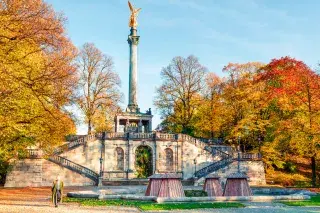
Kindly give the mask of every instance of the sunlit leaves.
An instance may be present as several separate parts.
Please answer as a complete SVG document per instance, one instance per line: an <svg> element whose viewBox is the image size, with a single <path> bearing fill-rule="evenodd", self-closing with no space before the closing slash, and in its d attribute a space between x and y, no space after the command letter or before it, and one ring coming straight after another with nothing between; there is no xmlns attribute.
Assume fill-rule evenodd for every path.
<svg viewBox="0 0 320 213"><path fill-rule="evenodd" d="M75 132L75 126L69 115L64 108L71 101L77 80L75 73L75 68L72 64L76 54L76 49L65 35L63 24L64 17L54 12L52 8L40 0L4 0L0 2L0 57L0 142L1 158L6 160L13 157L17 157L24 152L27 147L36 146L48 150L64 141L64 135Z"/></svg>

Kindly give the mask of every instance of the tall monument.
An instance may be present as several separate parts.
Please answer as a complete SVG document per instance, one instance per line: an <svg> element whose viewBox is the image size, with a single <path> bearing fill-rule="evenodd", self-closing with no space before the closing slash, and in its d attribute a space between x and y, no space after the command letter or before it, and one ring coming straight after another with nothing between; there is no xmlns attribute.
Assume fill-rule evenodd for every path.
<svg viewBox="0 0 320 213"><path fill-rule="evenodd" d="M129 20L130 34L127 41L128 41L130 53L129 58L129 88L128 107L127 111L133 112L137 111L138 107L137 100L137 79L138 63L137 59L138 59L137 53L139 40L140 37L137 34L137 25L138 27L137 18L138 14L141 9L141 8L137 9L133 7L129 1L128 2L131 13L130 19Z"/></svg>
<svg viewBox="0 0 320 213"><path fill-rule="evenodd" d="M145 113L141 112L138 106L137 94L138 86L137 82L138 78L138 45L140 37L137 34L137 27L138 25L137 18L141 8L134 8L132 4L128 1L129 8L131 12L129 20L130 33L127 40L129 45L129 86L128 101L128 105L125 111L116 115L115 120L115 132L152 132L152 114L150 107Z"/></svg>

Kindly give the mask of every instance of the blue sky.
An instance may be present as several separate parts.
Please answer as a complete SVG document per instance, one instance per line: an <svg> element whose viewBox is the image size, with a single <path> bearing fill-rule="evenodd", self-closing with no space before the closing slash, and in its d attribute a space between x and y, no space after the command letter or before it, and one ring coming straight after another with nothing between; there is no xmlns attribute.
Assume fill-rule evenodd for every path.
<svg viewBox="0 0 320 213"><path fill-rule="evenodd" d="M133 6L142 8L138 20L139 24L138 33L140 35L138 67L138 104L143 111L151 107L155 115L153 123L155 128L160 121L160 116L156 114L153 102L156 87L160 85L160 74L161 68L168 65L173 57L178 56L185 57L192 54L198 57L201 64L207 67L210 72L214 72L222 76L221 68L230 62L244 63L251 61L268 62L273 58L289 55L305 62L311 67L315 67L320 60L320 44L319 40L320 32L320 1L314 0L198 0L132 0ZM127 105L128 91L128 60L129 56L127 38L129 31L128 23L129 11L126 0L46 0L57 11L63 12L68 19L66 26L69 36L75 45L79 47L86 42L93 42L103 52L113 57L115 64L115 69L122 81L122 92L124 93L123 108ZM82 125L78 128L78 133L85 133L86 127Z"/></svg>

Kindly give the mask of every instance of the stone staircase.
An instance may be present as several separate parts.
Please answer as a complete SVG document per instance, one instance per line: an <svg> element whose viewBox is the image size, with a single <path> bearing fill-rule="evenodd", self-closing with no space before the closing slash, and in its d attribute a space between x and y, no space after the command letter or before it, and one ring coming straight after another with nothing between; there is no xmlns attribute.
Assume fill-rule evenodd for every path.
<svg viewBox="0 0 320 213"><path fill-rule="evenodd" d="M212 147L206 147L206 150L213 154L214 153L213 150L216 152L220 153L221 158L220 160L209 165L196 171L194 176L198 179L199 179L206 176L207 175L218 170L227 166L233 162L234 158L233 159L233 154L229 154L222 151L218 149L216 149Z"/></svg>
<svg viewBox="0 0 320 213"><path fill-rule="evenodd" d="M48 160L61 166L71 170L86 177L91 179L91 180L95 181L96 185L98 182L99 174L98 174L92 170L85 167L67 159L57 155L56 155L48 157Z"/></svg>
<svg viewBox="0 0 320 213"><path fill-rule="evenodd" d="M227 146L216 146L208 139L195 138L191 136L183 134L176 134L142 133L132 133L128 134L122 133L107 133L103 136L101 132L100 134L82 136L75 140L58 147L54 151L54 155L49 158L50 161L60 165L87 177L97 182L100 175L96 173L96 172L60 156L58 155L66 151L72 150L80 146L85 145L89 141L95 139L101 139L104 137L108 139L119 138L130 138L135 139L142 138L147 139L178 140L182 140L194 145L199 148L203 150L208 152L214 156L218 156L222 159L196 171L195 176L199 179L219 169L227 166L233 162L233 151L231 147ZM220 150L222 149L227 150L228 148L227 152Z"/></svg>
<svg viewBox="0 0 320 213"><path fill-rule="evenodd" d="M89 178L97 183L100 175L96 172L88 168L74 162L64 157L60 156L62 153L78 148L78 147L86 145L87 142L97 139L145 139L160 140L179 141L183 141L192 144L198 148L205 151L215 157L218 157L219 160L212 163L202 168L197 170L194 175L198 180L213 172L226 167L236 160L237 156L237 153L232 147L223 145L219 145L212 140L206 139L195 138L191 136L182 134L174 134L152 133L132 133L128 134L124 133L102 133L94 135L87 135L79 137L77 139L64 144L54 149L54 154L49 157L48 160L63 167ZM240 159L246 159L261 158L261 155L253 156L252 154L240 153ZM36 156L37 152L29 151L32 159L32 155Z"/></svg>
<svg viewBox="0 0 320 213"><path fill-rule="evenodd" d="M206 176L211 173L215 172L221 169L226 167L236 161L238 157L238 152L231 147L229 146L221 146L213 145L209 139L202 139L194 138L188 135L182 135L183 140L192 144L199 148L208 152L213 156L218 157L221 159L208 165L198 170L194 173L194 177L198 179L198 180ZM244 160L261 159L261 155L260 153L256 154L242 153L240 151L240 160Z"/></svg>
<svg viewBox="0 0 320 213"><path fill-rule="evenodd" d="M198 180L206 176L211 173L218 171L218 170L226 167L235 161L237 161L239 156L239 160L261 160L263 156L259 153L254 154L250 153L244 153L240 152L238 157L238 152L230 147L230 150L227 152L220 150L222 149L220 148L224 146L216 147L211 145L206 144L208 145L203 144L199 146L204 148L203 149L210 153L214 156L219 156L221 157L219 161L214 162L207 166L196 171L194 175ZM198 145L200 143L205 143L201 141L197 141Z"/></svg>
<svg viewBox="0 0 320 213"><path fill-rule="evenodd" d="M69 151L77 148L81 146L86 144L88 141L96 139L95 135L86 135L78 138L77 139L64 144L54 149L53 155L49 156L48 160L58 165L68 169L79 174L92 180L97 184L98 182L99 174L94 171L90 169L65 158L60 156L59 155L67 151ZM37 158L42 158L42 152L40 153L36 150L27 150L29 151L28 158L34 159Z"/></svg>
<svg viewBox="0 0 320 213"><path fill-rule="evenodd" d="M86 136L82 136L77 139L64 144L54 149L54 155L58 155L66 151L68 151L76 148L82 145L84 145L89 141L94 139L97 137L94 135L84 135Z"/></svg>

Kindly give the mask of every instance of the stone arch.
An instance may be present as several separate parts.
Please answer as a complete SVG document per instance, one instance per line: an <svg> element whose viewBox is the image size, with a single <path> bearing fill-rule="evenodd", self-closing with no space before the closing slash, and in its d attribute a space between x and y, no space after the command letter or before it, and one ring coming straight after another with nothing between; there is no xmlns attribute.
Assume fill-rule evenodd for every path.
<svg viewBox="0 0 320 213"><path fill-rule="evenodd" d="M171 148L167 148L164 150L165 154L165 167L166 171L173 171L173 163L174 162L173 158L174 160L173 156L173 152Z"/></svg>
<svg viewBox="0 0 320 213"><path fill-rule="evenodd" d="M115 169L118 170L124 170L124 150L122 148L118 147L115 150L116 162Z"/></svg>
<svg viewBox="0 0 320 213"><path fill-rule="evenodd" d="M153 173L153 151L151 147L143 144L144 145L140 145L135 148L135 167L138 179L139 178L146 178L152 175Z"/></svg>

